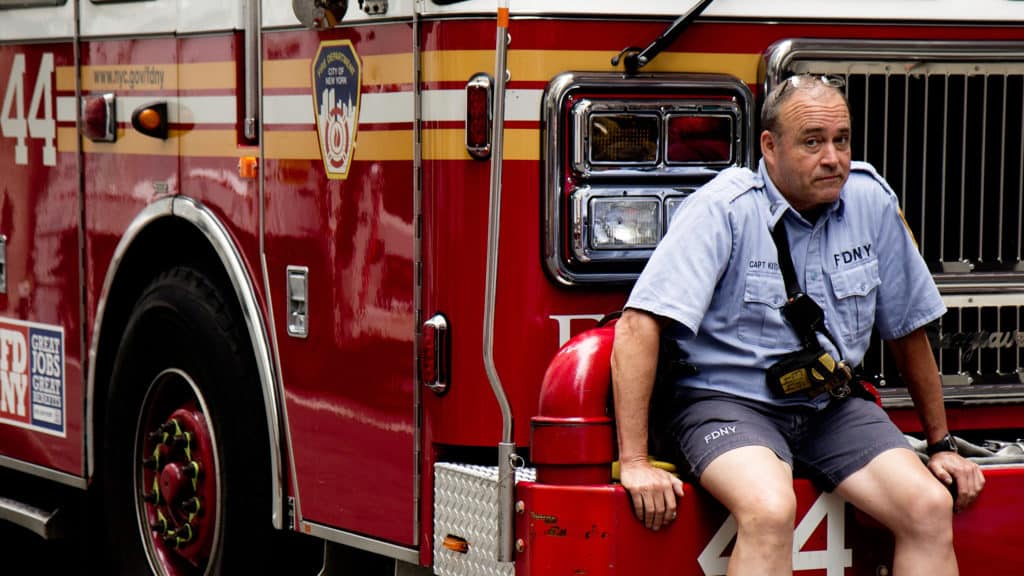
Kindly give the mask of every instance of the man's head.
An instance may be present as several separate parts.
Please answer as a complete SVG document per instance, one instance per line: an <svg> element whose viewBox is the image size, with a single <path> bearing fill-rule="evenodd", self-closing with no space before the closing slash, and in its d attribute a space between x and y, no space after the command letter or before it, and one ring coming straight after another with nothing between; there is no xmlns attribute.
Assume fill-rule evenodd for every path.
<svg viewBox="0 0 1024 576"><path fill-rule="evenodd" d="M848 105L843 92L841 80L823 76L797 75L788 78L773 89L766 99L762 112L761 150L769 176L793 208L802 212L812 211L837 200L849 173L851 159L850 144L851 123Z"/></svg>

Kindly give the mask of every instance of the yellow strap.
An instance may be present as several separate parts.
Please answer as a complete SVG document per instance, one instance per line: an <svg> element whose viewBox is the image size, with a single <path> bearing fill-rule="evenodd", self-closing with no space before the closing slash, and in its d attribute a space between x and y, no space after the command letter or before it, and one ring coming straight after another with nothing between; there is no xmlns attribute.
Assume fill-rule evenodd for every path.
<svg viewBox="0 0 1024 576"><path fill-rule="evenodd" d="M675 465L669 462L661 461L655 459L649 456L648 461L655 467L664 470L678 477L677 469ZM619 460L612 463L612 479L619 482L621 474L621 468Z"/></svg>

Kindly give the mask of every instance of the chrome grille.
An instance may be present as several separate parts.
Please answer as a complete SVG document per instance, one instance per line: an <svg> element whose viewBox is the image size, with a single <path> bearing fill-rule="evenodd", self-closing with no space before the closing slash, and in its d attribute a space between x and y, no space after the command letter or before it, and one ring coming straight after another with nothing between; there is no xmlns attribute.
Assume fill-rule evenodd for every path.
<svg viewBox="0 0 1024 576"><path fill-rule="evenodd" d="M976 62L906 62L868 61L844 62L807 60L794 63L791 71L834 74L845 76L853 129L853 157L873 164L898 192L907 222L918 240L927 263L937 274L979 271L1021 271L1024 197L1024 63Z"/></svg>
<svg viewBox="0 0 1024 576"><path fill-rule="evenodd" d="M1020 367L1024 364L1024 307L1013 305L1006 306L950 307L946 315L934 326L929 328L929 335L944 382L948 386L983 384L1021 384L1024 373ZM881 343L876 339L863 363L872 371L884 375L889 383L898 382L898 377L891 361L887 362Z"/></svg>

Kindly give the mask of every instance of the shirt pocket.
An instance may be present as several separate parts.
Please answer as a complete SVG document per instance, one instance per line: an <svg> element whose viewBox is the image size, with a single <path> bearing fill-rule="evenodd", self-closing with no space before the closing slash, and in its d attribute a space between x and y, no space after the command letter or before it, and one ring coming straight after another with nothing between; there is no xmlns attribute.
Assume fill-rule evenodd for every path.
<svg viewBox="0 0 1024 576"><path fill-rule="evenodd" d="M840 334L848 338L864 338L870 331L874 323L877 288L880 284L878 260L872 260L857 266L833 272L829 275L835 297Z"/></svg>
<svg viewBox="0 0 1024 576"><path fill-rule="evenodd" d="M738 335L741 340L748 343L773 347L778 346L780 340L789 340L780 330L783 326L781 308L786 302L785 286L780 274L774 273L748 271L746 275L742 306L739 314Z"/></svg>

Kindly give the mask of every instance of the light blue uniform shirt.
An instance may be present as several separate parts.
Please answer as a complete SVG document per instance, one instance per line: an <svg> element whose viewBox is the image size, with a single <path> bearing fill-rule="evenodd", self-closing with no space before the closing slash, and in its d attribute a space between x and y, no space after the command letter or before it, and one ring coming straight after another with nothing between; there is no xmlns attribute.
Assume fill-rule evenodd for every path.
<svg viewBox="0 0 1024 576"><path fill-rule="evenodd" d="M860 363L869 344L872 326L876 325L883 340L901 337L942 316L946 311L932 277L903 221L894 192L869 164L855 161L839 197L812 225L792 208L771 182L762 160L757 173L743 168L729 168L690 196L678 210L668 230L635 285L626 305L672 319L665 336L676 338L700 373L680 380L678 386L726 392L749 398L787 404L823 404L829 400L824 395L813 401L801 393L785 398L774 395L766 384L765 370L786 354L801 347L797 335L781 314L786 292L771 231L779 221L786 226L799 287L824 309L826 326L841 347L838 351L824 336L818 336L826 350L853 366Z"/></svg>

